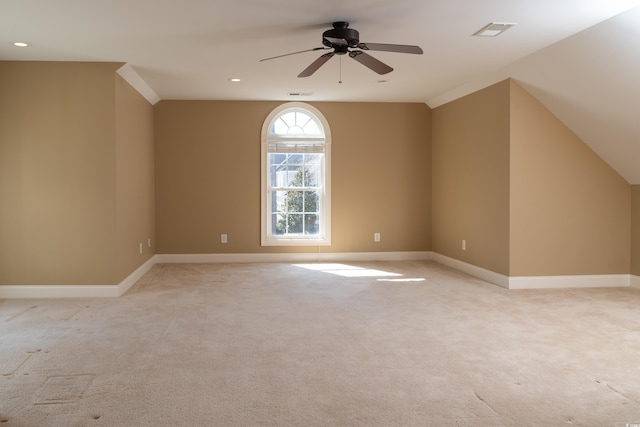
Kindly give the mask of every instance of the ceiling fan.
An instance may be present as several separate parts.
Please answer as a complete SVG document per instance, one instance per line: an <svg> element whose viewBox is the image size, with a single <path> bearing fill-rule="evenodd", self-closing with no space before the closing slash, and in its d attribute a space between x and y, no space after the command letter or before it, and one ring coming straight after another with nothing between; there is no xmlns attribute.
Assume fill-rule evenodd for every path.
<svg viewBox="0 0 640 427"><path fill-rule="evenodd" d="M349 23L345 21L333 22L333 28L323 32L322 41L323 46L262 59L260 62L305 52L321 50L328 50L332 49L332 51L322 55L301 72L297 77L307 77L313 74L330 59L335 55L343 55L348 54L353 59L377 73L383 75L392 71L394 69L365 52L366 51L381 51L416 54L422 54L423 52L419 46L390 44L370 43L359 42L359 32L349 27Z"/></svg>

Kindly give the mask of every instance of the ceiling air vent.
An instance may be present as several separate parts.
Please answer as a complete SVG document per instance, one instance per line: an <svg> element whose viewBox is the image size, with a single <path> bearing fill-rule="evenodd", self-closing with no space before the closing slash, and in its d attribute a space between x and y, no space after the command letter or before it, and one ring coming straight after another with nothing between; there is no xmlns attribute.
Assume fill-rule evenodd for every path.
<svg viewBox="0 0 640 427"><path fill-rule="evenodd" d="M314 93L310 92L288 92L288 95L291 96L310 96Z"/></svg>
<svg viewBox="0 0 640 427"><path fill-rule="evenodd" d="M493 37L497 36L516 25L515 23L510 23L494 22L489 24L473 34L474 36L489 37Z"/></svg>

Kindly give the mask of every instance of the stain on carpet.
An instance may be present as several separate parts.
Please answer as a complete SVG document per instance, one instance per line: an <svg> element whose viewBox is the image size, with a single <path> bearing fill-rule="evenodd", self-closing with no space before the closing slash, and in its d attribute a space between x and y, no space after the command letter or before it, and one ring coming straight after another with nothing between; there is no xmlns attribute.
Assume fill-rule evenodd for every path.
<svg viewBox="0 0 640 427"><path fill-rule="evenodd" d="M2 358L4 359L3 366L0 367L0 376L8 377L12 377L29 359L33 355L41 351L39 348L34 350L30 350L25 353L17 352L12 353L8 355L2 354Z"/></svg>
<svg viewBox="0 0 640 427"><path fill-rule="evenodd" d="M17 313L5 320L5 322L9 322L11 321L22 314L23 314L29 311L37 308L37 306L31 306Z"/></svg>
<svg viewBox="0 0 640 427"><path fill-rule="evenodd" d="M77 401L82 397L89 386L92 382L95 376L94 374L81 374L77 375L57 376L49 377L41 390L37 393L34 405L42 405L72 403Z"/></svg>

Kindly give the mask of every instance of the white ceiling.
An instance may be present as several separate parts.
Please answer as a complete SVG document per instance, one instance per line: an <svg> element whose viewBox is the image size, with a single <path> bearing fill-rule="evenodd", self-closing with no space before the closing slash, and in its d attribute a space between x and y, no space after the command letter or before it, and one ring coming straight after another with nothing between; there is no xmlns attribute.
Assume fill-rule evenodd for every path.
<svg viewBox="0 0 640 427"><path fill-rule="evenodd" d="M321 0L180 0L0 0L0 60L112 61L128 63L161 99L272 100L422 102L435 107L510 76L530 91L631 184L640 183L640 0ZM295 77L323 52L307 52L259 63L264 58L321 46L321 34L335 21L347 20L360 32L361 42L411 44L422 46L424 56L373 51L369 53L395 69L382 77L347 56L333 58L308 79ZM518 25L496 38L471 37L473 33L491 22L514 22ZM32 45L26 48L13 47L13 41L26 41ZM313 95L293 98L288 92L309 92ZM241 83L231 83L229 78L241 78Z"/></svg>

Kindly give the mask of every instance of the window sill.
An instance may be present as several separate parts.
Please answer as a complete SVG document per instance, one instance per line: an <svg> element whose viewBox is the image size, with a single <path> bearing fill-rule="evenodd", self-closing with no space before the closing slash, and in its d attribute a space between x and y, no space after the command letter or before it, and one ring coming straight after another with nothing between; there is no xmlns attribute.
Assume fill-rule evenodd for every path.
<svg viewBox="0 0 640 427"><path fill-rule="evenodd" d="M285 238L269 238L265 239L263 238L261 242L261 246L284 246L293 247L298 246L302 247L315 246L330 246L331 244L330 239L297 239L293 238L289 239Z"/></svg>

